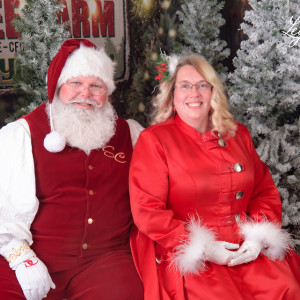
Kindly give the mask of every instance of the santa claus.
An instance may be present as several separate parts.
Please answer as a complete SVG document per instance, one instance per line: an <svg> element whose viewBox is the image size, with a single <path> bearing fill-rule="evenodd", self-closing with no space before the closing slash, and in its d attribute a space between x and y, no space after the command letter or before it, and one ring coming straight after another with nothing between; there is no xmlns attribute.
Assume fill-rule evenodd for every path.
<svg viewBox="0 0 300 300"><path fill-rule="evenodd" d="M2 128L0 132L0 191L1 195L0 212L0 299L85 299L143 299L143 287L132 260L129 242L129 233L132 223L128 191L128 172L133 146L142 128L138 123L132 120L126 121L118 116L108 98L114 90L114 64L104 51L85 39L72 39L65 42L49 66L47 77L47 84L49 100L24 117Z"/></svg>

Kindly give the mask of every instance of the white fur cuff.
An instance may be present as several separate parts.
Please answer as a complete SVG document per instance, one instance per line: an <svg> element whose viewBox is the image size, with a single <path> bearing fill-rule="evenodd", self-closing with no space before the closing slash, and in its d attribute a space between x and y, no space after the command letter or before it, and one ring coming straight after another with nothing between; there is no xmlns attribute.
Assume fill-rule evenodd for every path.
<svg viewBox="0 0 300 300"><path fill-rule="evenodd" d="M200 271L204 269L205 265L205 251L209 246L215 239L215 233L201 224L201 221L194 218L193 217L187 225L187 234L182 244L178 246L174 249L174 253L171 264L178 270L179 270L182 275L187 274L199 274Z"/></svg>
<svg viewBox="0 0 300 300"><path fill-rule="evenodd" d="M240 225L241 233L245 240L255 240L261 242L264 248L263 247L262 253L272 260L278 259L281 260L284 258L286 252L288 251L289 247L293 245L292 239L289 233L279 227L275 224L271 222L267 221L257 222L251 222L251 221Z"/></svg>

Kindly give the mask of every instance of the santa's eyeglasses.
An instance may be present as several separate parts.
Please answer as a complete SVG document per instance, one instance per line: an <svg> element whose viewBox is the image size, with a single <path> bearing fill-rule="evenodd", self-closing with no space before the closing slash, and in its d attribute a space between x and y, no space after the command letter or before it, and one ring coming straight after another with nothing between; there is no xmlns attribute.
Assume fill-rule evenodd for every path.
<svg viewBox="0 0 300 300"><path fill-rule="evenodd" d="M92 84L88 86L86 86L82 83L77 81L72 81L74 82L69 82L65 84L75 93L81 93L88 89L90 94L93 95L101 95L105 93L106 91L106 86L101 84Z"/></svg>

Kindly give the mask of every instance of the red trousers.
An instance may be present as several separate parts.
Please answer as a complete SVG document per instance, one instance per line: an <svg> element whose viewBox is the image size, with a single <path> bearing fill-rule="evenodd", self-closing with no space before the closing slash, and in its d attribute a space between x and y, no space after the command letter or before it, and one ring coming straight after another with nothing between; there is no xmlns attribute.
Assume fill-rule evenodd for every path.
<svg viewBox="0 0 300 300"><path fill-rule="evenodd" d="M50 274L52 279L56 286L56 289L51 289L45 299L50 300L60 300L64 299L71 300L143 300L143 286L136 270L130 254L123 251L116 251L107 253L94 259L78 258L77 263L66 270ZM26 300L13 270L11 270L6 260L0 256L0 299L11 300Z"/></svg>

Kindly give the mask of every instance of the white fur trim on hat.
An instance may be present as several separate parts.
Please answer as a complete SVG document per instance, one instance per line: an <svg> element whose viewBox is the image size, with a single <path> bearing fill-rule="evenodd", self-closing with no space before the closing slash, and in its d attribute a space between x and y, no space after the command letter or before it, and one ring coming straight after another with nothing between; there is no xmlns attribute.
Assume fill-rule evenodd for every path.
<svg viewBox="0 0 300 300"><path fill-rule="evenodd" d="M275 224L271 222L267 221L257 222L252 221L240 224L241 233L245 240L252 240L259 241L264 247L262 253L272 260L278 259L281 260L283 259L290 246L292 246L293 242L291 237L289 233L279 227Z"/></svg>
<svg viewBox="0 0 300 300"><path fill-rule="evenodd" d="M213 231L202 225L200 220L194 217L193 216L187 225L187 233L183 243L178 246L174 249L174 254L171 263L176 269L180 271L181 275L188 274L199 274L199 272L205 268L205 251L211 244L215 239L215 234Z"/></svg>
<svg viewBox="0 0 300 300"><path fill-rule="evenodd" d="M79 76L94 76L100 78L106 84L109 96L115 89L114 76L114 70L115 64L109 57L105 52L103 48L98 48L88 47L81 43L80 47L70 54L65 64L58 80L57 87L58 88L69 79Z"/></svg>

